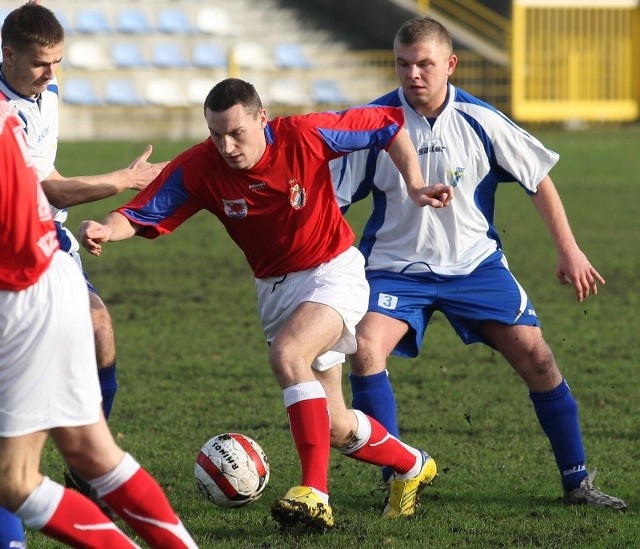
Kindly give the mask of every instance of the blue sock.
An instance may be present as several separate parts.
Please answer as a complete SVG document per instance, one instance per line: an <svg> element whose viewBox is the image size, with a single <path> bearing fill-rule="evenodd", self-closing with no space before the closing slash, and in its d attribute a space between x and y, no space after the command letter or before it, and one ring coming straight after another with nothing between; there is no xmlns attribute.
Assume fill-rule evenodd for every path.
<svg viewBox="0 0 640 549"><path fill-rule="evenodd" d="M353 395L352 406L380 422L394 437L399 438L399 431L397 423L397 416L395 395L388 374L388 370L368 376L349 375ZM386 483L392 474L392 468L382 467L382 477Z"/></svg>
<svg viewBox="0 0 640 549"><path fill-rule="evenodd" d="M114 361L112 365L98 370L98 374L102 396L102 405L105 418L108 419L110 415L118 385L116 375L116 362Z"/></svg>
<svg viewBox="0 0 640 549"><path fill-rule="evenodd" d="M21 521L16 515L1 507L0 508L0 549L17 548L26 547L26 540L24 532L24 528Z"/></svg>
<svg viewBox="0 0 640 549"><path fill-rule="evenodd" d="M585 453L581 436L578 414L578 406L570 391L568 384L563 380L559 386L549 392L530 392L529 396L533 403L540 424L550 442L561 476L562 484L565 490L569 491L579 486L580 482L588 475L585 466Z"/></svg>

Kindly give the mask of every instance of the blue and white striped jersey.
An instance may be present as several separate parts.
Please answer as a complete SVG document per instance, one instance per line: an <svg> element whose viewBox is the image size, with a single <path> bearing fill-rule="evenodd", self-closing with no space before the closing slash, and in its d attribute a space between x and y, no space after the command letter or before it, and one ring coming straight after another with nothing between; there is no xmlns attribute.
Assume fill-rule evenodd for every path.
<svg viewBox="0 0 640 549"><path fill-rule="evenodd" d="M366 224L359 246L367 261L367 269L400 272L432 272L443 275L464 275L470 273L487 257L501 247L499 236L494 226L494 208L497 183L517 181L528 193L536 193L537 186L558 160L558 156L494 108L449 83L446 107L435 120L428 120L416 112L407 102L400 87L371 103L405 107L406 128L415 145L426 184L446 183L455 187L455 198L448 207L441 209L426 207L418 209L408 196L400 175L386 152L362 151L353 153L332 163L332 175L338 201L344 212L350 203L372 195L372 212Z"/></svg>

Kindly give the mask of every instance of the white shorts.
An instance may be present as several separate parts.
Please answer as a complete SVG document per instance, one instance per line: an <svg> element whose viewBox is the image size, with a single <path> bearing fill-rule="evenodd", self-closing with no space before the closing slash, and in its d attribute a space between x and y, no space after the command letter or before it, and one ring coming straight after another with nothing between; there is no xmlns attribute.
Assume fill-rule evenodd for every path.
<svg viewBox="0 0 640 549"><path fill-rule="evenodd" d="M344 363L346 354L352 354L356 350L355 327L367 311L369 295L369 287L365 277L363 256L356 248L352 247L335 258L313 269L291 273L283 277L256 279L256 289L258 297L258 312L267 341L271 342L298 305L304 302L322 303L335 309L342 317L344 324L342 336L331 350L317 357L312 366L316 370L323 371L335 365Z"/></svg>
<svg viewBox="0 0 640 549"><path fill-rule="evenodd" d="M101 396L97 373L93 330L90 316L87 286L81 272L71 257L59 250L54 256L51 265L36 284L20 292L0 291L0 437L14 437L62 426L76 426L96 423L100 418Z"/></svg>

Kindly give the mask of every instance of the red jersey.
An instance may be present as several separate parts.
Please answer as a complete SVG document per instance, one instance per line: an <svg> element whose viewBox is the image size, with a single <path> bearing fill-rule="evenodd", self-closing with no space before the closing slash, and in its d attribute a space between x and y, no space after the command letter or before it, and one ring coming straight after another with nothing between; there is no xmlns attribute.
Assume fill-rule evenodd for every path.
<svg viewBox="0 0 640 549"><path fill-rule="evenodd" d="M30 160L23 130L10 105L1 96L0 101L0 290L11 291L20 291L34 284L49 265L54 252L58 249L58 242L49 204L39 184Z"/></svg>
<svg viewBox="0 0 640 549"><path fill-rule="evenodd" d="M402 108L367 106L350 109L339 113L331 112L276 118L269 122L265 130L267 146L263 157L251 169L241 170L230 168L218 152L210 138L182 153L169 164L157 178L126 205L117 210L131 221L144 227L140 235L151 238L171 232L186 220L202 209L210 211L222 222L230 236L243 251L256 277L265 278L313 268L337 256L353 244L355 237L341 213L335 198L328 164L330 160L357 150L368 148L387 149L405 122Z"/></svg>

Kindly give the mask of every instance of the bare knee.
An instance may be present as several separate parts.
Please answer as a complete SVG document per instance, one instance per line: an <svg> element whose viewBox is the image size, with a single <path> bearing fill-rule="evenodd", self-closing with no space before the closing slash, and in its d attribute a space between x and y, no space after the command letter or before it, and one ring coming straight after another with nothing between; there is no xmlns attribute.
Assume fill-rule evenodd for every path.
<svg viewBox="0 0 640 549"><path fill-rule="evenodd" d="M559 385L562 379L562 376L559 370L553 354L551 350L544 340L540 340L534 345L523 347L518 355L511 362L512 365L525 382L530 390L538 392L551 390Z"/></svg>

